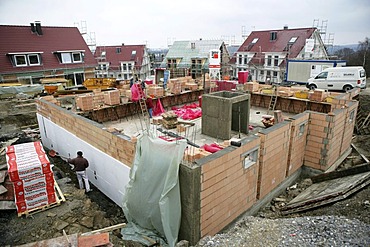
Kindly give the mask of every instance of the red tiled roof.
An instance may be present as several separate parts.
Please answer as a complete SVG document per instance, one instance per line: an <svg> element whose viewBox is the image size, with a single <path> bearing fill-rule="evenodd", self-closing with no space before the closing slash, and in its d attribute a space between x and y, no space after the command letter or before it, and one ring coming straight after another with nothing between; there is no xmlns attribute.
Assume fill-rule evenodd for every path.
<svg viewBox="0 0 370 247"><path fill-rule="evenodd" d="M31 32L31 26L25 26L0 25L0 73L15 73L31 71L39 71L53 69L78 68L85 67L95 67L97 64L88 46L77 28L78 27L55 27L41 26L43 35L38 35ZM38 66L17 67L13 66L7 54L10 53L19 53L21 52L44 52L41 54L42 64ZM73 50L84 50L84 63L65 64L61 64L54 53L56 51L71 51Z"/></svg>
<svg viewBox="0 0 370 247"><path fill-rule="evenodd" d="M142 64L145 50L145 45L120 45L116 46L98 46L95 51L94 56L97 60L98 62L102 52L105 51L106 53L105 59L100 59L100 61L105 62L110 62L110 67L117 68L121 65L120 62L125 62L134 61L137 68L140 68ZM121 49L121 53L117 53L117 48ZM136 55L132 55L132 51L136 51Z"/></svg>
<svg viewBox="0 0 370 247"><path fill-rule="evenodd" d="M294 58L298 56L300 51L304 48L306 39L310 38L316 29L317 28L299 28L295 29L270 30L262 31L253 31L239 48L237 52L253 52L257 54L254 57L251 62L258 65L260 61L264 62L264 59L259 59L259 56L264 56L263 53L270 52L287 52L286 48L288 44L292 37L297 37L296 41L290 46L289 51L289 58ZM276 39L272 41L270 39L270 32L276 32ZM254 44L251 43L256 37L259 40Z"/></svg>

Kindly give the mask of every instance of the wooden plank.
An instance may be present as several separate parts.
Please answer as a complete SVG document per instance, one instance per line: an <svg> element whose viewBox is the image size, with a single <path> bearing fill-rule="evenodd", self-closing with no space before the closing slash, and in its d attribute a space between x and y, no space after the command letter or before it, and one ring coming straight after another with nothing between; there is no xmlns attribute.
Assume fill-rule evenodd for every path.
<svg viewBox="0 0 370 247"><path fill-rule="evenodd" d="M340 196L339 196L325 200L326 201L321 201L303 206L296 208L294 208L289 210L281 211L282 215L286 215L288 214L300 212L315 208L328 204L333 203L346 198L357 191L369 185L370 184L370 180L367 180L367 181L354 188L350 190L346 193Z"/></svg>
<svg viewBox="0 0 370 247"><path fill-rule="evenodd" d="M110 243L109 238L109 234L108 232L106 233L102 233L93 235L85 236L80 236L78 239L78 247L92 247L108 245Z"/></svg>
<svg viewBox="0 0 370 247"><path fill-rule="evenodd" d="M351 145L360 155L366 163L369 163L369 161L366 156L361 153L356 146L352 143Z"/></svg>
<svg viewBox="0 0 370 247"><path fill-rule="evenodd" d="M368 173L363 173L351 176L344 177L326 181L319 183L314 184L309 187L287 204L281 211L285 211L290 209L304 206L310 204L316 203L320 201L324 201L337 196L342 195L346 193L354 188L370 179L370 172L366 172Z"/></svg>
<svg viewBox="0 0 370 247"><path fill-rule="evenodd" d="M370 171L370 164L365 164L353 167L352 167L348 169L340 171L335 171L327 173L325 173L312 177L311 178L312 182L315 183L323 182L324 181L338 178L348 176L366 172Z"/></svg>
<svg viewBox="0 0 370 247"><path fill-rule="evenodd" d="M123 223L115 225L100 229L89 232L88 232L81 234L81 236L85 236L92 235L98 233L110 232L114 230L119 229L126 227L126 223Z"/></svg>

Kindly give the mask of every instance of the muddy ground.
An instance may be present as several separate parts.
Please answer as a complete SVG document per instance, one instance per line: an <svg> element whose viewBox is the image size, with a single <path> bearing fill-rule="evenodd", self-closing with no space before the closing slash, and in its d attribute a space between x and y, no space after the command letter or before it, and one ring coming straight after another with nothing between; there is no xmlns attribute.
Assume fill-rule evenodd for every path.
<svg viewBox="0 0 370 247"><path fill-rule="evenodd" d="M64 194L66 201L55 207L39 212L28 217L18 217L15 210L0 211L0 246L14 246L57 237L63 235L63 229L67 234L82 233L126 222L122 209L94 187L92 192L85 194L83 190L79 190L76 176L71 172L68 164L59 158L50 157L51 163L55 165L54 171L57 182ZM292 199L312 183L309 179L303 178L294 185L287 188L285 192L275 198L257 213L257 217L271 218L307 216L338 215L358 219L370 225L370 185L344 200L306 212L282 216L278 209ZM32 126L35 122L22 115L17 113L10 116L15 122L24 117L23 128L17 125L0 129L1 142L14 138L19 138L17 142L23 142L39 140L38 130L24 128L24 126ZM352 142L359 148L360 152L370 159L370 135L357 135ZM354 149L353 151L338 169L343 169L365 163ZM116 246L141 246L138 244L123 241L118 230L110 233L110 241ZM368 105L370 101L370 94L360 99L363 101L362 105ZM0 121L1 125L10 120L4 117L4 109ZM0 165L5 163L5 155L0 155ZM32 107L32 102L24 102L25 107Z"/></svg>

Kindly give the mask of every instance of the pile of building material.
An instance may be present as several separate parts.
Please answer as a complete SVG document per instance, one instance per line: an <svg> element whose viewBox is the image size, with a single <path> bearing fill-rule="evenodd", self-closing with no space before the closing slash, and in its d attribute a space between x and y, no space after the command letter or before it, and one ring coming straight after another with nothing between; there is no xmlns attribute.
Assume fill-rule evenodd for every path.
<svg viewBox="0 0 370 247"><path fill-rule="evenodd" d="M14 145L7 147L6 152L6 156L9 179L13 185L16 208L19 216L26 214L26 215L36 210L43 209L46 207L60 203L60 201L56 193L54 176L51 167L50 162L40 142L31 142L22 144Z"/></svg>
<svg viewBox="0 0 370 247"><path fill-rule="evenodd" d="M177 127L178 121L178 116L172 111L168 111L170 112L166 112L161 115L163 119L162 120L162 125L167 129L173 129Z"/></svg>

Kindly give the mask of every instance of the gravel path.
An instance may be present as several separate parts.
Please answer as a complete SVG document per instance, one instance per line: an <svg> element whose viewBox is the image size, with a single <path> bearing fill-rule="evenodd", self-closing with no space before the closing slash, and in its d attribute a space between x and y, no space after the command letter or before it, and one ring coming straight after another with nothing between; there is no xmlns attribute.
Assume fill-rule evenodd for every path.
<svg viewBox="0 0 370 247"><path fill-rule="evenodd" d="M301 246L305 247L328 246L370 246L370 225L362 222L356 219L350 219L340 216L326 216L268 219L258 217L248 216L236 223L234 227L230 229L225 233L218 234L212 237L208 236L202 239L196 246L201 247L230 246L246 246L250 247L263 246Z"/></svg>

